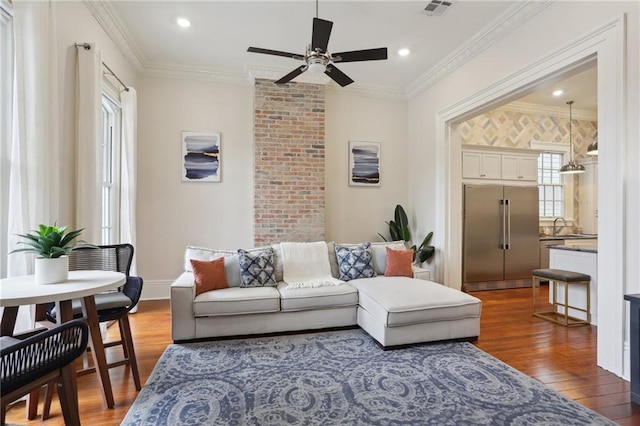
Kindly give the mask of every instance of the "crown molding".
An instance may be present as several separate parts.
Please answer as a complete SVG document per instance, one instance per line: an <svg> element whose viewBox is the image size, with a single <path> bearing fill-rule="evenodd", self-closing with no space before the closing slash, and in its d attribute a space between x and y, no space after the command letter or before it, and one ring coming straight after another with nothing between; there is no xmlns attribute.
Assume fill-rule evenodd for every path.
<svg viewBox="0 0 640 426"><path fill-rule="evenodd" d="M548 106L522 102L512 102L495 109L501 111L516 112L520 113L550 116L566 118L569 119L569 110L565 107ZM579 109L574 108L572 112L572 118L577 120L592 121L597 121L597 112L595 113L589 110Z"/></svg>
<svg viewBox="0 0 640 426"><path fill-rule="evenodd" d="M187 67L168 64L146 64L143 69L139 72L140 76L161 78L180 79L233 84L248 85L250 82L245 73L215 70L208 68Z"/></svg>
<svg viewBox="0 0 640 426"><path fill-rule="evenodd" d="M483 51L510 32L517 28L549 6L554 0L528 0L515 3L510 9L464 43L449 55L406 87L407 98L413 98L439 81Z"/></svg>
<svg viewBox="0 0 640 426"><path fill-rule="evenodd" d="M357 85L341 88L324 75L314 75L305 73L295 79L299 82L326 85L328 91L332 92L377 98L410 99L428 88L487 48L508 33L550 5L555 0L527 0L518 2L505 13L409 85L405 89L379 86ZM81 0L134 69L141 75L148 76L238 84L253 84L256 78L278 79L291 70L266 67L247 66L244 73L240 73L168 64L155 64L146 62L143 54L138 48L122 22L107 0Z"/></svg>
<svg viewBox="0 0 640 426"><path fill-rule="evenodd" d="M101 0L82 0L83 3L106 33L114 42L116 46L136 72L141 72L145 68L143 55L133 42L125 27L120 20L107 1Z"/></svg>
<svg viewBox="0 0 640 426"><path fill-rule="evenodd" d="M393 88L379 86L359 85L357 82L346 87L341 87L324 74L318 74L304 73L295 78L295 82L325 85L327 92L360 96L375 98L399 99L406 100L406 95L403 91ZM273 80L277 80L291 70L277 67L272 67L249 65L245 67L249 80L252 84L257 78Z"/></svg>

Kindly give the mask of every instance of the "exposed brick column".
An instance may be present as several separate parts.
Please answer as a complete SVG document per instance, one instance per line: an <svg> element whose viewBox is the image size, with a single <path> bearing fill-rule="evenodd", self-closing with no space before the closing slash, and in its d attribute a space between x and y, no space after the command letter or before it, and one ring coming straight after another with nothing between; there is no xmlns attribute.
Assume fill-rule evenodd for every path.
<svg viewBox="0 0 640 426"><path fill-rule="evenodd" d="M322 85L295 83L276 85L271 80L256 79L254 106L254 139L255 143L254 160L254 240L256 246L283 241L315 241L324 239L324 216L325 198L324 191L325 157L324 131L325 121L325 91Z"/></svg>

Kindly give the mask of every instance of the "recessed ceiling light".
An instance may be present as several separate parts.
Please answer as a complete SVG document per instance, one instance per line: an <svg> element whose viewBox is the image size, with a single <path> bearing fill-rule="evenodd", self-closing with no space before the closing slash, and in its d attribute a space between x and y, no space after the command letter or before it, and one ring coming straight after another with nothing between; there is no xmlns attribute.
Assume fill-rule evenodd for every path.
<svg viewBox="0 0 640 426"><path fill-rule="evenodd" d="M398 54L401 56L408 56L410 54L410 50L407 48L402 48L398 50Z"/></svg>
<svg viewBox="0 0 640 426"><path fill-rule="evenodd" d="M191 26L191 22L188 19L184 18L177 18L176 22L177 24L178 25L183 28L187 28Z"/></svg>
<svg viewBox="0 0 640 426"><path fill-rule="evenodd" d="M564 92L563 90L559 89L554 91L553 90L552 95L557 97L562 95Z"/></svg>

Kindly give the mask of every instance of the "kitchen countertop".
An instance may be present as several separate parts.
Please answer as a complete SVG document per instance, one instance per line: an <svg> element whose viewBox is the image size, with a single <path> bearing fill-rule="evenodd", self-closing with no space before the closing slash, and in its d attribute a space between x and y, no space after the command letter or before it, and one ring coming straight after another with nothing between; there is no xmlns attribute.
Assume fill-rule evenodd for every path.
<svg viewBox="0 0 640 426"><path fill-rule="evenodd" d="M548 247L551 250L558 250L577 251L582 252L597 253L597 244L586 244L584 245L575 246L569 245L556 245Z"/></svg>
<svg viewBox="0 0 640 426"><path fill-rule="evenodd" d="M568 234L566 235L544 236L540 236L539 239L541 241L562 240L573 239L597 239L597 234Z"/></svg>

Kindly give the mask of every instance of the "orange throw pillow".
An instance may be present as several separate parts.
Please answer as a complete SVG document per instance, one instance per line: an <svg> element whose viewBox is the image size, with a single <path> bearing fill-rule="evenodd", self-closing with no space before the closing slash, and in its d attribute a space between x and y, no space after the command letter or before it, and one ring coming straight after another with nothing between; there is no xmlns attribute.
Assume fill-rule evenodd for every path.
<svg viewBox="0 0 640 426"><path fill-rule="evenodd" d="M386 246L387 258L385 276L402 276L413 277L412 263L413 261L413 250L393 250Z"/></svg>
<svg viewBox="0 0 640 426"><path fill-rule="evenodd" d="M210 261L206 261L190 260L194 274L195 286L195 292L196 296L205 292L220 289L229 288L225 273L224 256Z"/></svg>

